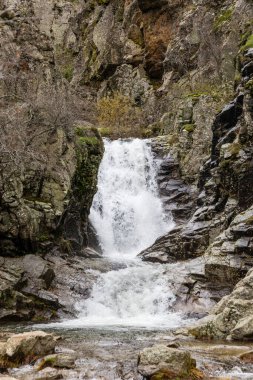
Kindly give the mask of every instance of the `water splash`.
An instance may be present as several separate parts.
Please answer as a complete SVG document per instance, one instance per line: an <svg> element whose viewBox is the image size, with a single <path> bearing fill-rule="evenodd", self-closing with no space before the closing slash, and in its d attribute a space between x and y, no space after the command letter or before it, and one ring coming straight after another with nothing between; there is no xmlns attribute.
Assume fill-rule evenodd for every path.
<svg viewBox="0 0 253 380"><path fill-rule="evenodd" d="M181 322L181 318L179 313L169 313L169 308L175 300L175 296L169 286L168 277L164 274L162 265L152 265L139 263L117 271L112 271L102 274L93 288L91 297L85 301L79 304L80 314L78 320L75 320L66 322L68 327L83 327L88 325L94 327L105 326L129 326L150 328L175 327L179 326Z"/></svg>

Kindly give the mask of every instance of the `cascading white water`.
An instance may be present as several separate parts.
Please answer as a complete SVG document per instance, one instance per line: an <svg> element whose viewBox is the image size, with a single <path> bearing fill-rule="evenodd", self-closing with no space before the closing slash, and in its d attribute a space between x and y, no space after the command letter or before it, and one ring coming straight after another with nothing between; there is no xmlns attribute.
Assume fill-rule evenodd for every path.
<svg viewBox="0 0 253 380"><path fill-rule="evenodd" d="M165 217L161 201L159 198L156 180L156 172L157 170L150 145L145 140L135 139L130 141L118 140L112 142L105 140L105 154L100 168L98 180L98 191L94 198L93 204L90 215L90 219L96 230L100 240L102 249L105 255L118 258L134 257L141 251L149 246L160 236L166 233L170 227L171 221Z"/></svg>
<svg viewBox="0 0 253 380"><path fill-rule="evenodd" d="M104 255L109 259L115 261L125 262L125 268L102 273L94 285L89 299L85 300L78 305L79 315L78 319L63 322L57 327L127 326L159 328L163 326L170 327L177 327L181 321L179 314L170 312L169 310L175 299L171 285L162 265L144 263L136 257L138 253L152 244L157 238L170 230L174 224L170 216L164 214L162 203L159 197L156 179L157 167L148 141L137 139L131 140L119 140L113 141L105 140L105 152L100 168L98 179L98 191L94 199L90 215L90 219L97 232Z"/></svg>
<svg viewBox="0 0 253 380"><path fill-rule="evenodd" d="M127 268L112 271L101 274L93 288L90 298L79 304L80 316L77 320L65 322L65 326L74 327L106 325L111 326L121 325L125 326L160 327L164 325L171 326L177 326L180 318L176 313L169 313L169 308L175 298L169 286L167 275L165 275L163 266L142 263L136 256L139 252L152 244L159 236L164 234L174 226L170 216L164 214L162 203L159 197L156 179L157 167L148 141L138 139L130 140L105 141L105 152L100 168L98 179L98 191L94 199L90 215L90 219L97 232L104 255L112 259L126 262Z"/></svg>

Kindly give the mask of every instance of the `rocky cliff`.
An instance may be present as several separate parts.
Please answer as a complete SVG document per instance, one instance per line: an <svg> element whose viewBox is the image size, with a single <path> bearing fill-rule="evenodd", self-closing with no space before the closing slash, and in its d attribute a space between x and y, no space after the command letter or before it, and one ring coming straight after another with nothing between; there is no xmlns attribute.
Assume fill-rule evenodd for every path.
<svg viewBox="0 0 253 380"><path fill-rule="evenodd" d="M143 260L165 262L188 259L204 255L204 274L192 281L191 290L208 287L214 289L216 301L229 292L252 265L252 156L252 103L253 45L252 30L253 6L251 0L191 0L71 0L29 0L0 0L0 28L1 60L0 91L1 112L0 171L0 247L2 256L14 256L35 252L44 254L58 244L57 256L73 253L86 254L83 249L88 243L87 217L96 186L97 171L103 149L98 130L96 100L120 93L128 98L141 114L144 136L151 137L161 135L153 140L154 152L164 159L158 178L165 207L173 213L177 227L142 254ZM24 318L18 297L38 297L42 280L46 292L53 282L47 285L42 274L56 264L50 253L40 265L36 275L40 280L35 284L25 262L26 254L18 264L20 276L9 272L3 292L15 291L11 308L5 303L6 309L16 309L17 318ZM11 264L7 257L2 278ZM80 293L87 293L87 288L81 284ZM73 262L73 268L80 266L80 262Z"/></svg>
<svg viewBox="0 0 253 380"><path fill-rule="evenodd" d="M101 138L96 130L87 122L82 113L82 108L75 100L75 96L57 61L57 38L51 34L50 18L47 12L53 12L48 3L40 7L39 2L7 2L0 2L1 38L1 69L0 90L1 114L0 173L1 177L0 188L0 255L5 256L48 250L57 238L60 245L70 251L81 252L82 248L87 246L87 219L93 196L96 190L96 176L103 150ZM62 40L64 32L58 24L57 33Z"/></svg>

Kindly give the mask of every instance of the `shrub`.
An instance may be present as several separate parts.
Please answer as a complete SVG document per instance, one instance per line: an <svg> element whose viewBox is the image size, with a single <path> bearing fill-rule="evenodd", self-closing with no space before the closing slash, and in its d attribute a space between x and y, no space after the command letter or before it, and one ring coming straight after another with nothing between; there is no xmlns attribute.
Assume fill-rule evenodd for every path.
<svg viewBox="0 0 253 380"><path fill-rule="evenodd" d="M130 98L122 94L117 92L110 97L104 97L99 100L97 104L98 117L98 121L99 127L103 130L110 131L110 137L116 138L133 137L137 137L142 135L143 122L141 118L141 109L135 106L132 102Z"/></svg>

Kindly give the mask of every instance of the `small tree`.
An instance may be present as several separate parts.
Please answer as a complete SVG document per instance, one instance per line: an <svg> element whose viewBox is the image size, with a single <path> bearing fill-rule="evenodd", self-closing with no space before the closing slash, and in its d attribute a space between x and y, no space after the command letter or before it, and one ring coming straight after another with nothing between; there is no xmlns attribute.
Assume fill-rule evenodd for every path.
<svg viewBox="0 0 253 380"><path fill-rule="evenodd" d="M141 109L135 106L132 102L130 98L120 93L116 92L110 97L104 97L99 100L97 104L98 118L98 122L101 129L106 132L106 134L113 138L126 137L136 137L141 136L143 124L143 122L141 119Z"/></svg>

